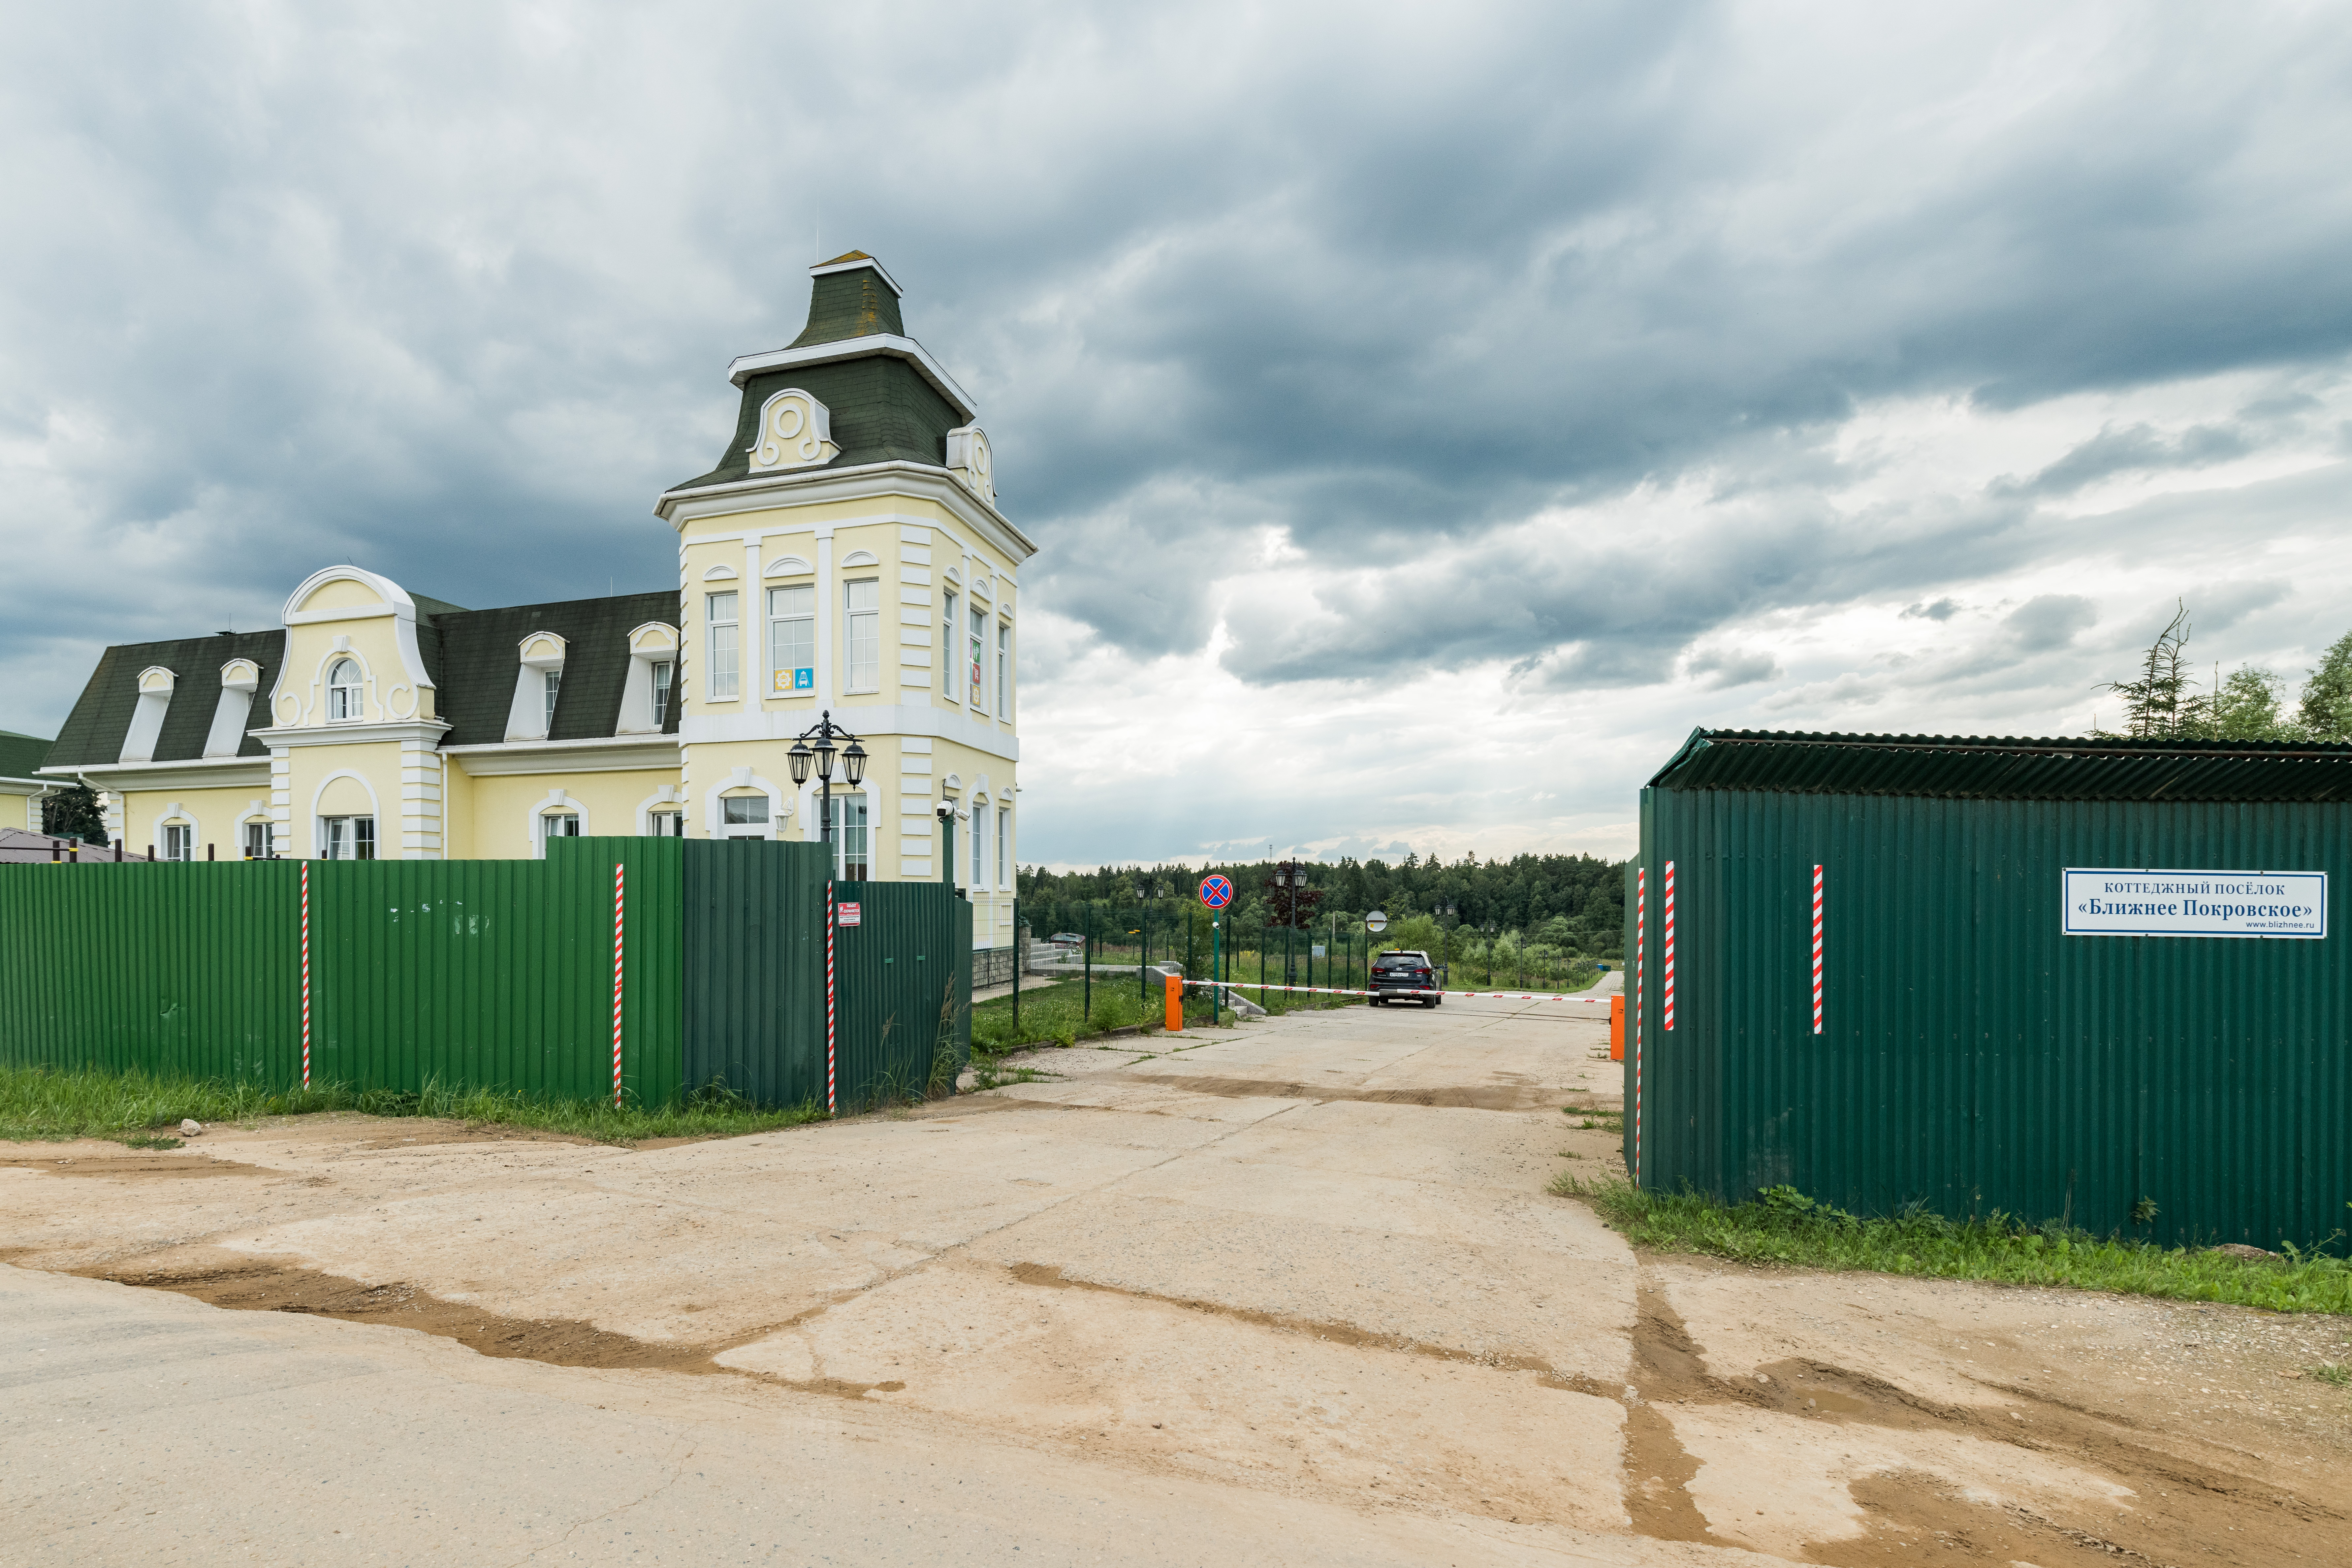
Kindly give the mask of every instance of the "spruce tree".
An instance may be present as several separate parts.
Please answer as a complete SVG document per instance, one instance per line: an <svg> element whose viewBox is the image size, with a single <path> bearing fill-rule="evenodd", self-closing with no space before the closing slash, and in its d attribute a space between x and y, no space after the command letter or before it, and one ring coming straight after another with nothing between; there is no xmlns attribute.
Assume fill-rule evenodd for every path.
<svg viewBox="0 0 2352 1568"><path fill-rule="evenodd" d="M2335 742L2352 740L2352 632L2348 632L2329 647L2317 667L2311 670L2303 692L2297 718L2313 739Z"/></svg>
<svg viewBox="0 0 2352 1568"><path fill-rule="evenodd" d="M97 796L89 787L78 782L43 799L43 831L52 837L80 840L101 847L111 842Z"/></svg>

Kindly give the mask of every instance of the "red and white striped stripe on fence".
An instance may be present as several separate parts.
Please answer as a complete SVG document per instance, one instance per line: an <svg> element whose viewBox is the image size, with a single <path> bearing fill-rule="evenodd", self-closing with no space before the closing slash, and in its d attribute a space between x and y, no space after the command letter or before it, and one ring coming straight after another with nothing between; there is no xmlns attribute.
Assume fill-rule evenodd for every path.
<svg viewBox="0 0 2352 1568"><path fill-rule="evenodd" d="M1662 1028L1671 1033L1675 1027L1675 862L1669 859L1664 868L1663 909Z"/></svg>
<svg viewBox="0 0 2352 1568"><path fill-rule="evenodd" d="M835 982L835 911L834 882L828 879L825 897L825 989L827 1079L827 1112L831 1115L836 1111Z"/></svg>
<svg viewBox="0 0 2352 1568"><path fill-rule="evenodd" d="M625 865L616 864L614 869L614 907L613 979L612 1045L613 1096L616 1109L623 1103L623 1030Z"/></svg>
<svg viewBox="0 0 2352 1568"><path fill-rule="evenodd" d="M1636 938L1633 998L1633 1179L1639 1184L1641 1165L1643 1068L1642 1024L1645 996L1643 985L1646 932L1646 868L1637 868Z"/></svg>
<svg viewBox="0 0 2352 1568"><path fill-rule="evenodd" d="M1823 867L1817 863L1813 868L1812 900L1812 1032L1818 1036L1823 1030Z"/></svg>
<svg viewBox="0 0 2352 1568"><path fill-rule="evenodd" d="M300 867L300 971L301 991L301 1065L302 1085L306 1090L310 1085L311 1068L311 1016L310 916L310 868L307 860Z"/></svg>

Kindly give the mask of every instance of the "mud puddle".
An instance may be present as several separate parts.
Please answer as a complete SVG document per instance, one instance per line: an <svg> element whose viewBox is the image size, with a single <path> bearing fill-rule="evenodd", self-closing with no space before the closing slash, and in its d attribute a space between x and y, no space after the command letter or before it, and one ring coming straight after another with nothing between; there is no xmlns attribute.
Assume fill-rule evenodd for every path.
<svg viewBox="0 0 2352 1568"><path fill-rule="evenodd" d="M1789 1360L1761 1368L1754 1379L1714 1376L1663 1290L1645 1279L1638 1288L1628 1421L1625 1502L1638 1533L1660 1539L1738 1545L1737 1536L1714 1533L1688 1490L1700 1468L1674 1431L1672 1406L1742 1405L1823 1424L1949 1434L1956 1438L1994 1441L2065 1460L2131 1489L2131 1501L2108 1521L2052 1519L2023 1506L1968 1495L1948 1478L1906 1468L1859 1478L1848 1489L1865 1513L1866 1535L1805 1543L1804 1560L1838 1568L1889 1563L1948 1564L2025 1562L2045 1568L2119 1562L2167 1565L2200 1562L2256 1564L2312 1561L2303 1551L2319 1533L2346 1522L2338 1512L2251 1476L2224 1471L2134 1441L2082 1412L2032 1394L2002 1389L2004 1406L1987 1409L1941 1405L1865 1373L1812 1360Z"/></svg>

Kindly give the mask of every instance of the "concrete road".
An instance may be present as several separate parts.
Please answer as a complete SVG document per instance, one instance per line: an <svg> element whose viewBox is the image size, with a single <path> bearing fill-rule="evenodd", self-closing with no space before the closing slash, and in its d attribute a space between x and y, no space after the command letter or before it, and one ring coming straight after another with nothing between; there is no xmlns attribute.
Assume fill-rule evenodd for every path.
<svg viewBox="0 0 2352 1568"><path fill-rule="evenodd" d="M345 1116L218 1130L170 1156L99 1145L16 1146L0 1163L1 1563L1584 1563L1888 1562L1955 1531L2048 1568L2090 1547L2310 1550L2346 1505L2342 1436L2278 1404L2279 1371L2317 1355L2300 1327L2200 1319L2210 1343L2244 1334L2230 1373L2278 1405L2197 1427L2147 1406L2146 1347L2178 1339L2177 1308L2078 1296L1639 1260L1583 1206L1544 1191L1558 1170L1607 1171L1616 1135L1561 1109L1614 1103L1602 1009L1450 1001L1444 1007L1308 1013L1129 1049L1041 1052L1045 1078L905 1113L722 1142L632 1151ZM2187 1476L2205 1514L2165 1513Z"/></svg>

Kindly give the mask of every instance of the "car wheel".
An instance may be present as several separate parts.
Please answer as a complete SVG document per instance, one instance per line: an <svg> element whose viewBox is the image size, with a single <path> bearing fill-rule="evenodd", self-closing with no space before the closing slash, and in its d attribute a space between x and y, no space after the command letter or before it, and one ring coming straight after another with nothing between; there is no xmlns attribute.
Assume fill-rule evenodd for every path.
<svg viewBox="0 0 2352 1568"><path fill-rule="evenodd" d="M1442 997L1433 997L1425 1000L1425 1005L1432 1008L1437 1007L1442 1005Z"/></svg>

